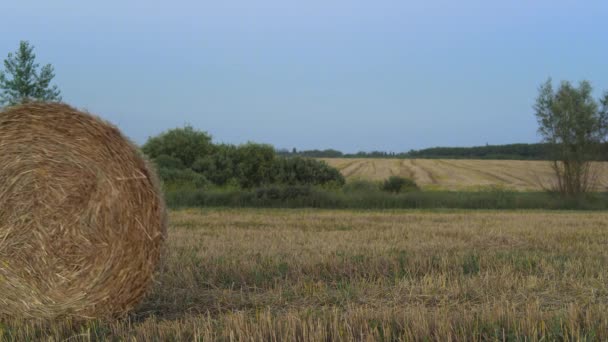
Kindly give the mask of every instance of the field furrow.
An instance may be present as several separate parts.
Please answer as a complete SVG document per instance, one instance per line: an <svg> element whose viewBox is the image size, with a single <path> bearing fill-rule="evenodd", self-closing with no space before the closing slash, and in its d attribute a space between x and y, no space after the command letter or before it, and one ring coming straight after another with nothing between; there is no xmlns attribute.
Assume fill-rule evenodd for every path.
<svg viewBox="0 0 608 342"><path fill-rule="evenodd" d="M337 167L348 180L355 179L362 179L374 181L381 181L393 175L398 175L414 179L421 187L426 188L450 190L468 190L483 189L493 187L522 191L536 191L550 188L554 181L554 177L548 161L494 160L426 159L349 159L347 164L344 159L334 158L323 158L329 165ZM593 162L595 189L600 191L608 188L608 162Z"/></svg>

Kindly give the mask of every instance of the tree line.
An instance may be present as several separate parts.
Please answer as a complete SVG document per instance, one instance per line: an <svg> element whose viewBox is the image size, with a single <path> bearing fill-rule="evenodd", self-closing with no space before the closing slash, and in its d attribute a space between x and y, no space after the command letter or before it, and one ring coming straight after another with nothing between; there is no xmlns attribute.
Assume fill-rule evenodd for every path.
<svg viewBox="0 0 608 342"><path fill-rule="evenodd" d="M552 153L552 145L545 143L519 143L517 144L491 145L467 147L435 147L416 150L410 150L407 152L390 152L378 151L350 153L344 153L335 149L317 150L301 150L303 151L281 149L277 153L282 156L296 156L316 158L384 158L407 159L419 158L428 159L476 159L521 160L551 160L553 156ZM608 153L603 153L594 157L598 160L607 160ZM608 152L608 148L608 144L601 144L600 148L604 151Z"/></svg>

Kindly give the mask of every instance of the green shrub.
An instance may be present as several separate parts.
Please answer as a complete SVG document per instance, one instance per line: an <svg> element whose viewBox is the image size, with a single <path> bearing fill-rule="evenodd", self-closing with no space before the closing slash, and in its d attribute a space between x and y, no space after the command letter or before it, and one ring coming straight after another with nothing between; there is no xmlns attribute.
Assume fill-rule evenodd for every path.
<svg viewBox="0 0 608 342"><path fill-rule="evenodd" d="M287 158L278 158L275 162L273 170L274 182L281 184L294 185L328 185L341 187L345 183L345 179L337 169L330 166L325 162L313 159L298 157L291 157Z"/></svg>
<svg viewBox="0 0 608 342"><path fill-rule="evenodd" d="M273 183L273 168L276 156L274 148L269 145L252 143L248 143L243 145L238 146L234 152L234 160L236 177L239 181L242 188L250 188Z"/></svg>
<svg viewBox="0 0 608 342"><path fill-rule="evenodd" d="M398 176L392 176L387 179L383 182L381 189L384 191L394 193L399 193L416 191L420 190L414 180Z"/></svg>
<svg viewBox="0 0 608 342"><path fill-rule="evenodd" d="M199 189L206 188L209 184L208 180L204 176L189 169L161 168L159 168L158 171L159 176L163 182L165 189L182 189L186 188Z"/></svg>
<svg viewBox="0 0 608 342"><path fill-rule="evenodd" d="M281 200L279 201L291 200L299 198L305 198L311 196L312 192L312 188L309 186L294 185L290 186L280 186L274 185L271 186L259 188L255 190L255 198L265 200Z"/></svg>
<svg viewBox="0 0 608 342"><path fill-rule="evenodd" d="M344 178L338 170L321 161L300 157L288 158L278 157L274 147L265 144L249 143L237 146L224 144L216 145L212 143L211 136L204 132L196 130L189 125L182 128L175 128L149 139L142 148L143 152L156 164L158 169L162 169L161 178L168 183L178 183L182 184L208 182L221 187L229 186L233 187L235 183L242 188L250 189L271 184L292 185L321 185L328 188L338 188L344 184ZM201 178L197 178L192 172L197 173ZM186 170L182 174L176 170Z"/></svg>
<svg viewBox="0 0 608 342"><path fill-rule="evenodd" d="M193 164L193 170L202 174L214 184L220 186L224 186L231 182L238 185L240 182L237 168L238 168L239 159L237 157L237 153L238 147L233 145L215 145L214 153L209 155L198 157Z"/></svg>
<svg viewBox="0 0 608 342"><path fill-rule="evenodd" d="M180 160L184 166L190 168L196 159L209 154L213 152L214 147L211 141L211 136L204 132L199 131L190 126L186 126L183 128L177 128L169 130L155 137L150 138L142 147L143 152L153 160L163 155L169 156Z"/></svg>
<svg viewBox="0 0 608 342"><path fill-rule="evenodd" d="M255 189L219 189L215 188L203 189L183 188L166 190L166 200L170 207L190 207L209 206L232 207L322 208L331 209L493 209L535 209L558 210L608 210L608 193L592 193L573 199L567 199L542 192L504 192L499 195L491 192L464 192L438 191L426 192L422 191L393 194L378 190L353 192L335 191L328 191L318 187L300 186L268 186Z"/></svg>
<svg viewBox="0 0 608 342"><path fill-rule="evenodd" d="M164 154L154 157L153 161L156 166L159 170L161 168L172 169L184 169L185 167L183 163L180 159Z"/></svg>

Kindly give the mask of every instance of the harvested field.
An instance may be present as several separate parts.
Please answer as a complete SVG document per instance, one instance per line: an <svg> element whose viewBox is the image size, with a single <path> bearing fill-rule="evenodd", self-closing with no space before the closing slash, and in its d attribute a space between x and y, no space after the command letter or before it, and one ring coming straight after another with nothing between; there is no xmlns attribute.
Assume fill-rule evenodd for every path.
<svg viewBox="0 0 608 342"><path fill-rule="evenodd" d="M298 340L303 341L338 340L529 340L608 340L608 268L608 214L602 212L440 211L398 211L248 210L197 210L171 212L168 256L151 295L129 320L75 326L67 322L57 322L50 326L16 322L0 325L0 340L36 340L43 336L45 340L244 340L265 341Z"/></svg>
<svg viewBox="0 0 608 342"><path fill-rule="evenodd" d="M321 158L330 165L338 168L347 179L383 180L394 175L412 178L421 186L428 189L455 190L474 190L492 187L499 187L512 190L529 191L541 190L553 183L554 177L548 161L488 160L436 159L361 159ZM594 163L597 176L596 189L601 190L608 188L608 162Z"/></svg>

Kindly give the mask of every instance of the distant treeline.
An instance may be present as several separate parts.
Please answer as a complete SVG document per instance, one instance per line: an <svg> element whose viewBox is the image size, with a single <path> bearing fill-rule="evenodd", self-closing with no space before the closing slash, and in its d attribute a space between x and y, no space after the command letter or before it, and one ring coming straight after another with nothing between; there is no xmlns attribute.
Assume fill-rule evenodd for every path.
<svg viewBox="0 0 608 342"><path fill-rule="evenodd" d="M393 152L374 151L370 152L344 153L333 149L296 151L296 149L290 150L279 150L277 153L282 156L296 156L316 158L397 158L406 159L410 158L433 159L445 158L450 159L491 159L514 160L550 160L552 157L552 145L543 143L529 144L520 144L492 145L469 147L436 147L397 153ZM608 155L608 144L603 144L601 148L605 153L600 153L604 161Z"/></svg>

